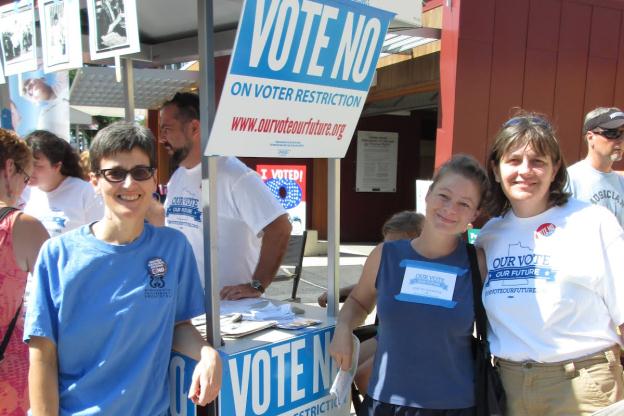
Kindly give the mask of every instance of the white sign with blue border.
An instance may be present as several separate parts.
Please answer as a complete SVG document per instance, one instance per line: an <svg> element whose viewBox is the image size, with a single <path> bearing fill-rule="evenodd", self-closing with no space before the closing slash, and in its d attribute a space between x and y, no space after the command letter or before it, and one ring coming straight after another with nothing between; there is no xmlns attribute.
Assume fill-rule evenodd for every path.
<svg viewBox="0 0 624 416"><path fill-rule="evenodd" d="M224 416L279 416L283 415L296 416L343 416L349 414L350 402L338 407L335 398L328 393L338 370L328 351L334 327L317 328L311 328L298 331L298 335L285 341L265 344L259 347L232 354L221 353L223 365L223 380L219 400L219 415ZM190 416L196 414L195 406L187 397L193 370L196 362L188 357L174 352L170 361L169 378L171 397L170 414L174 416Z"/></svg>
<svg viewBox="0 0 624 416"><path fill-rule="evenodd" d="M442 264L432 263L414 260L404 260L399 264L406 269L405 272L400 293L394 296L397 300L432 305L448 308L455 308L456 302L452 301L457 277L466 271L457 267Z"/></svg>
<svg viewBox="0 0 624 416"><path fill-rule="evenodd" d="M222 155L280 157L343 157L348 147L374 75L379 54L393 13L348 0L245 0L234 49L220 102L206 151L206 155Z"/></svg>

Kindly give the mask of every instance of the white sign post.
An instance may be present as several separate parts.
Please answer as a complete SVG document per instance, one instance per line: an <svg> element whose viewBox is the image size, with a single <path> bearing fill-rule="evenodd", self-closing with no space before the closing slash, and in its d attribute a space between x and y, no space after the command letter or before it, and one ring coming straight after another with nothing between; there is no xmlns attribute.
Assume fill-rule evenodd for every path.
<svg viewBox="0 0 624 416"><path fill-rule="evenodd" d="M261 156L266 157L312 157L327 158L344 157L363 107L376 67L377 60L393 13L345 0L297 0L286 2L259 0L247 0L244 5L228 73L205 155Z"/></svg>

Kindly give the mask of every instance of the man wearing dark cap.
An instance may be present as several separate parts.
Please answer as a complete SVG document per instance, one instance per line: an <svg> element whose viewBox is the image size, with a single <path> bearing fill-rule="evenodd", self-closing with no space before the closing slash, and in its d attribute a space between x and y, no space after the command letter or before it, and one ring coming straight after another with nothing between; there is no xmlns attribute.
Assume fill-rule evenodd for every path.
<svg viewBox="0 0 624 416"><path fill-rule="evenodd" d="M613 163L622 159L624 148L623 142L624 136L624 112L617 108L606 108L600 107L591 111L586 115L584 123L584 130L588 148L588 152L586 158L574 164L568 168L569 180L569 189L575 198L595 204L604 206L614 213L623 227L624 225L624 177L616 172L612 168Z"/></svg>

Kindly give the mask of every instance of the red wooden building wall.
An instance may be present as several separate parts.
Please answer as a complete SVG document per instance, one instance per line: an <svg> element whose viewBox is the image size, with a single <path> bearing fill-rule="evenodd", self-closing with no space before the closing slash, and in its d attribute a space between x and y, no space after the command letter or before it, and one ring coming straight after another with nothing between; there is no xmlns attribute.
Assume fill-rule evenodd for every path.
<svg viewBox="0 0 624 416"><path fill-rule="evenodd" d="M513 113L513 108L518 107L547 114L555 122L563 151L569 163L584 157L586 150L582 135L582 121L586 112L598 106L624 106L624 0L452 0L451 7L444 5L441 59L441 99L437 134L436 165L441 163L454 153L463 152L472 154L484 162L488 147L501 124Z"/></svg>

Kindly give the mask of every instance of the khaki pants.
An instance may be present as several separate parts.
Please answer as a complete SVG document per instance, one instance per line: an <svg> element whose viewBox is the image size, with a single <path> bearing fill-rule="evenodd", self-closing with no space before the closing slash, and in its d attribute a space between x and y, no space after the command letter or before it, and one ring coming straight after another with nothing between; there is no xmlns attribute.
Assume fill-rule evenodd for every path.
<svg viewBox="0 0 624 416"><path fill-rule="evenodd" d="M620 350L618 346L604 351L574 360L557 363L515 362L496 358L507 397L507 416L565 416L588 415L624 398L623 370L619 360Z"/></svg>

